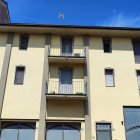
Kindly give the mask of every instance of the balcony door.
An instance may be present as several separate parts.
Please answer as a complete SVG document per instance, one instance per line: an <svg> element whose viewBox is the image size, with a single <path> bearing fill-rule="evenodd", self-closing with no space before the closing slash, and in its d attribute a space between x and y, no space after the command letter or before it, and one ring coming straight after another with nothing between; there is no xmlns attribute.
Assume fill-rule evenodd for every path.
<svg viewBox="0 0 140 140"><path fill-rule="evenodd" d="M72 70L68 69L61 69L60 72L60 78L59 93L62 94L72 94Z"/></svg>
<svg viewBox="0 0 140 140"><path fill-rule="evenodd" d="M61 51L62 55L64 55L71 56L72 54L72 38L62 38L62 53Z"/></svg>

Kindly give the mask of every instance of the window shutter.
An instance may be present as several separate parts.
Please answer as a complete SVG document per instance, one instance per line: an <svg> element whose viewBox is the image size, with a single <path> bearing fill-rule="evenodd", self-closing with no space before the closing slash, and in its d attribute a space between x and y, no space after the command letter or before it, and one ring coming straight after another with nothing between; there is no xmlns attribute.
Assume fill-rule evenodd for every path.
<svg viewBox="0 0 140 140"><path fill-rule="evenodd" d="M20 46L21 51L22 50L26 50L28 46L28 44L29 36L21 36L20 41L20 45L19 43Z"/></svg>
<svg viewBox="0 0 140 140"><path fill-rule="evenodd" d="M137 79L139 92L140 94L140 70L137 70Z"/></svg>
<svg viewBox="0 0 140 140"><path fill-rule="evenodd" d="M133 41L133 47L135 60L135 63L140 63L140 41Z"/></svg>
<svg viewBox="0 0 140 140"><path fill-rule="evenodd" d="M113 69L106 69L105 72L105 73L106 86L114 86L114 82L113 73Z"/></svg>
<svg viewBox="0 0 140 140"><path fill-rule="evenodd" d="M24 76L25 67L17 67L16 70L15 80L15 84L23 84Z"/></svg>
<svg viewBox="0 0 140 140"><path fill-rule="evenodd" d="M103 41L103 48L105 53L111 53L112 51L111 43L111 39L109 38L104 38Z"/></svg>
<svg viewBox="0 0 140 140"><path fill-rule="evenodd" d="M140 75L137 76L138 80L138 86L140 90Z"/></svg>
<svg viewBox="0 0 140 140"><path fill-rule="evenodd" d="M96 126L97 136L97 140L111 140L111 124L97 124Z"/></svg>
<svg viewBox="0 0 140 140"><path fill-rule="evenodd" d="M16 78L18 84L19 83L23 83L23 81L24 71L20 70L21 71L17 71L17 76L16 74L17 78L17 80Z"/></svg>
<svg viewBox="0 0 140 140"><path fill-rule="evenodd" d="M5 123L4 125L7 125L4 127L3 125L1 130L1 135L0 140L34 140L35 138L35 124L29 123L25 124L25 125L21 123L22 124L16 123L14 124L10 123L12 124Z"/></svg>
<svg viewBox="0 0 140 140"><path fill-rule="evenodd" d="M18 133L19 137L19 140L35 140L35 128L31 128L25 125L20 125L21 128L19 128L19 135Z"/></svg>
<svg viewBox="0 0 140 140"><path fill-rule="evenodd" d="M71 55L72 53L72 38L62 38L62 54Z"/></svg>

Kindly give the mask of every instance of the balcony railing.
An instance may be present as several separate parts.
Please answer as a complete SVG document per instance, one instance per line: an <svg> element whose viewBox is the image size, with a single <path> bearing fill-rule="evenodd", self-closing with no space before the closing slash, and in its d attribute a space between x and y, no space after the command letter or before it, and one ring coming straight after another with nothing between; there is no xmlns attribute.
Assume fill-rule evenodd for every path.
<svg viewBox="0 0 140 140"><path fill-rule="evenodd" d="M51 48L49 50L49 56L64 56L79 57L85 57L85 50L83 46L77 45L75 45L71 48L73 48L72 53L69 51L62 52L62 47L59 45L51 45Z"/></svg>
<svg viewBox="0 0 140 140"><path fill-rule="evenodd" d="M73 81L72 84L61 84L59 81L51 80L47 82L46 89L46 94L70 94L81 95L85 95L86 93L86 83L83 81L85 80L81 81Z"/></svg>

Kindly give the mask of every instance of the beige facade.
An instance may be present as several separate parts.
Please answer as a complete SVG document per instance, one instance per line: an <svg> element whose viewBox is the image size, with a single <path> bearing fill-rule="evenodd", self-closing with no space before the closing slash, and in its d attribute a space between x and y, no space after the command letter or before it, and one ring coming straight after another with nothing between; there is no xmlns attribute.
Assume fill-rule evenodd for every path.
<svg viewBox="0 0 140 140"><path fill-rule="evenodd" d="M0 103L1 107L1 135L0 140L6 140L5 135L10 136L8 127L15 125L18 133L17 139L20 140L19 135L23 135L20 131L21 127L30 126L28 129L33 131L28 132L29 139L42 140L53 140L57 138L60 140L133 140L129 138L134 136L134 140L137 140L137 136L133 135L139 135L139 119L135 118L135 113L132 113L131 123L137 121L137 125L136 134L129 134L130 128L127 132L127 122L129 120L124 110L127 108L132 110L135 109L139 111L140 106L139 85L138 77L137 73L140 69L140 64L135 62L135 54L132 41L135 40L140 44L140 29L131 28L95 27L67 26L27 25L9 24L11 25L0 25L0 67L1 77L0 81L1 95L1 99ZM110 43L111 50L105 51L103 40L105 38L112 40ZM109 82L113 82L113 86L107 86L108 74L105 70L113 70L113 75L109 74ZM13 38L9 43L9 33L13 33ZM25 132L24 137L28 140ZM11 45L11 51L8 51ZM107 132L106 136L103 132Z"/></svg>

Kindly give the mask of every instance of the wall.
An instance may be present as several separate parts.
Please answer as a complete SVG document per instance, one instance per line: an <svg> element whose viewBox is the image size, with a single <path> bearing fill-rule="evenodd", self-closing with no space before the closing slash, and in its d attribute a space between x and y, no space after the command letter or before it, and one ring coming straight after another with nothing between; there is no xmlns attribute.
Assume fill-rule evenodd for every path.
<svg viewBox="0 0 140 140"><path fill-rule="evenodd" d="M39 114L41 93L42 80L43 70L44 52L45 40L45 36L39 35L30 35L29 43L28 45L28 49L26 50L19 50L19 36L17 33L14 37L13 47L12 49L10 62L6 87L4 101L2 112L2 118L7 119L37 119L39 118ZM24 84L22 85L14 85L14 81L15 75L16 66L25 66Z"/></svg>
<svg viewBox="0 0 140 140"><path fill-rule="evenodd" d="M81 101L75 100L70 100L66 99L68 100L48 100L47 105L47 112L46 119L49 120L84 120L84 107L83 109L84 104L83 101L79 100Z"/></svg>
<svg viewBox="0 0 140 140"><path fill-rule="evenodd" d="M60 74L60 70L61 68L65 68L72 69L73 75L73 81L72 79L73 85L73 93L79 92L84 93L84 78L83 65L79 64L76 65L72 64L74 65L67 64L63 63L65 64L50 64L49 77L49 82L50 80L49 87L49 92L51 92L55 91L55 93L58 93L59 82Z"/></svg>
<svg viewBox="0 0 140 140"><path fill-rule="evenodd" d="M123 110L123 106L140 106L140 99L138 91L137 79L136 74L136 69L140 69L140 65L139 64L135 64L133 51L133 47L130 38L125 38L113 37L112 40L112 53L104 53L103 51L102 38L100 37L93 37L90 37L89 64L90 62L90 84L91 108L92 130L92 138L96 140L96 134L95 127L96 122L111 122L112 124L112 139L119 140L125 140L125 129L123 124L122 126L122 121L124 121ZM105 80L104 69L109 67L114 69L115 74L114 79L115 77L115 87L106 87L105 84Z"/></svg>
<svg viewBox="0 0 140 140"><path fill-rule="evenodd" d="M2 69L4 57L5 51L6 46L7 36L6 34L0 34L0 74Z"/></svg>
<svg viewBox="0 0 140 140"><path fill-rule="evenodd" d="M61 36L57 35L54 35L52 38L51 45L51 49L50 54L53 55L59 56L61 53ZM74 49L73 47L73 53L81 53L79 54L84 55L83 40L82 41L83 37L81 36L74 36L73 39L73 43L74 41L73 45Z"/></svg>
<svg viewBox="0 0 140 140"><path fill-rule="evenodd" d="M38 138L38 130L39 122L38 122L40 110L41 91L42 85L43 68L45 39L45 35L35 35L31 34L29 39L28 48L27 50L19 50L19 41L20 35L15 33L14 37L8 73L5 93L3 106L2 113L2 120L8 121L12 120L17 121L23 120L31 121L36 120L36 127L35 140L39 139ZM81 140L85 140L85 131L84 104L82 100L65 100L57 101L53 102L48 100L47 105L46 121L50 120L55 121L72 121L81 123ZM59 67L68 67L73 68L73 81L84 82L83 64L75 64L69 65L71 64L50 64L49 79L59 81ZM25 66L25 70L24 81L23 85L15 85L14 83L16 66ZM5 50L7 35L5 34L0 35L0 71L1 71ZM77 44L77 49L82 46L82 37L76 37L75 43ZM57 36L53 36L52 42L57 42ZM73 88L76 94L76 86ZM81 90L84 91L84 89ZM60 36L59 39L60 41Z"/></svg>

